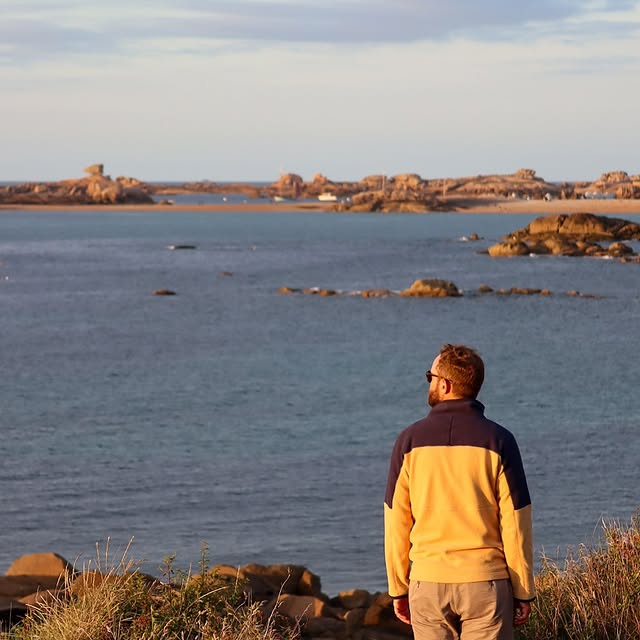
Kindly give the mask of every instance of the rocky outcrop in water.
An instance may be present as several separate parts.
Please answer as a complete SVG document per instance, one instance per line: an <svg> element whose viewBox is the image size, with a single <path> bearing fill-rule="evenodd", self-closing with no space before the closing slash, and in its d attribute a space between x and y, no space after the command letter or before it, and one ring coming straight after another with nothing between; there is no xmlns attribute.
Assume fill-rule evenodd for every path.
<svg viewBox="0 0 640 640"><path fill-rule="evenodd" d="M635 255L633 248L621 241L640 240L640 225L623 219L600 216L588 213L576 213L565 215L551 215L537 218L525 227L507 235L501 241L488 248L489 256L496 257L518 256L534 254L542 255L547 254L569 256L588 256L621 258Z"/></svg>
<svg viewBox="0 0 640 640"><path fill-rule="evenodd" d="M322 297L345 296L359 296L365 298L409 297L428 298L455 297L493 294L502 296L506 295L527 296L537 295L542 296L552 296L552 291L547 288L521 287L500 288L496 289L486 284L481 285L477 290L466 293L459 289L453 282L437 279L418 279L407 289L396 291L383 288L377 289L367 289L359 291L340 291L315 287L311 288L295 288L284 286L277 291L281 294L301 294L316 295ZM570 290L564 294L572 297L593 298L600 298L601 296L590 294L583 294L575 290Z"/></svg>
<svg viewBox="0 0 640 640"><path fill-rule="evenodd" d="M303 289L284 286L277 291L282 294L287 294L302 293L321 296L325 297L339 295L361 296L367 298L377 298L393 296L410 297L458 297L463 294L454 283L440 279L418 279L413 282L411 286L403 290L398 291L394 291L387 289L368 289L360 291L356 291L340 292L336 290L316 287Z"/></svg>
<svg viewBox="0 0 640 640"><path fill-rule="evenodd" d="M457 286L453 283L442 279L416 279L409 288L401 291L400 295L404 297L459 297L461 293Z"/></svg>
<svg viewBox="0 0 640 640"><path fill-rule="evenodd" d="M337 212L348 212L352 213L369 212L392 213L425 213L439 211L451 211L451 205L434 196L428 196L421 193L406 195L400 195L396 193L387 193L379 191L357 193L348 200L341 201L334 205L333 210Z"/></svg>
<svg viewBox="0 0 640 640"><path fill-rule="evenodd" d="M519 239L538 237L556 237L560 236L590 240L640 240L640 225L636 223L623 219L606 216L600 216L589 213L572 213L574 214L544 216L537 218L522 229L509 234Z"/></svg>

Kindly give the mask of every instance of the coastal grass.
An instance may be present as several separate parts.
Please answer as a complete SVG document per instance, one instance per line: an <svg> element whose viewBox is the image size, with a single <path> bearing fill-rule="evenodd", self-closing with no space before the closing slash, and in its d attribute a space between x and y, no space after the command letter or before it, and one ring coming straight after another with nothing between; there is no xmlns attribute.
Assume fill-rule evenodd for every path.
<svg viewBox="0 0 640 640"><path fill-rule="evenodd" d="M72 597L54 596L33 606L24 619L7 632L0 634L0 640L268 640L293 640L297 635L296 629L275 630L273 615L265 619L258 603L247 602L242 583L221 578L205 566L206 556L203 550L200 572L194 575L174 569L174 557L165 558L163 581L158 581L140 572L131 561L122 560L106 570L100 566L95 572L86 567L76 580L67 582L65 591L71 593Z"/></svg>
<svg viewBox="0 0 640 640"><path fill-rule="evenodd" d="M66 586L75 594L72 598L55 596L32 607L24 620L0 636L0 640L160 640L172 638L183 640L294 640L300 635L299 630L276 627L273 614L265 619L258 604L247 602L241 583L221 579L206 568L206 548L203 547L200 571L196 576L173 570L174 558L166 558L162 581L154 581L137 570L133 564L124 559L106 571L100 566L97 572L84 570L76 582ZM582 545L568 551L563 563L559 563L545 557L536 579L537 596L529 623L516 631L516 640L638 640L640 636L640 512L628 524L602 522L602 539L593 547Z"/></svg>
<svg viewBox="0 0 640 640"><path fill-rule="evenodd" d="M640 636L640 514L636 514L628 524L602 522L603 537L596 546L592 548L582 545L568 552L562 567L548 558L543 558L542 568L536 577L537 598L533 605L531 618L526 626L517 631L516 636L519 640L638 640Z"/></svg>

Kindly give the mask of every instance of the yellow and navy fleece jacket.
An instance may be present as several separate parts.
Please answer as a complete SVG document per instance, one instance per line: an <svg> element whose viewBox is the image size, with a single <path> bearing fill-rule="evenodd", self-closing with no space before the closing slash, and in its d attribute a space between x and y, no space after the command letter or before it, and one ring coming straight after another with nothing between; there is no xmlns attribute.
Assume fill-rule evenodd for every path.
<svg viewBox="0 0 640 640"><path fill-rule="evenodd" d="M530 498L520 454L515 438L509 431L484 416L484 406L476 400L462 399L439 402L428 415L403 431L396 441L391 458L384 508L385 534L385 553L389 593L393 597L402 597L408 594L409 580L443 583L458 583L510 578L515 598L524 601L535 599L533 570L532 519Z"/></svg>

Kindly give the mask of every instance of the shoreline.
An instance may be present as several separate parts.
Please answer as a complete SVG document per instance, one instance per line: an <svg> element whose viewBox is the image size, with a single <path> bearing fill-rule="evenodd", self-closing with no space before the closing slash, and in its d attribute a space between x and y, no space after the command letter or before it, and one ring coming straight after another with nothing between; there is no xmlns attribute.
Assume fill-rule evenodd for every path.
<svg viewBox="0 0 640 640"><path fill-rule="evenodd" d="M451 211L442 210L407 215L427 215L431 213L498 214L538 214L542 215L575 213L616 214L623 213L640 215L640 199L588 200L516 200L492 198L473 198L467 199L451 198ZM0 204L0 211L78 211L83 212L104 211L161 212L302 212L321 212L347 214L351 212L334 212L333 203L311 202L287 202L279 203L235 204L237 203L184 205L146 204L86 205L40 204ZM352 215L360 215L364 212L353 212ZM369 212L384 215L388 215L381 212Z"/></svg>
<svg viewBox="0 0 640 640"><path fill-rule="evenodd" d="M581 213L606 214L626 213L631 214L640 214L640 199L634 199L591 199L549 200L519 200L484 198L466 200L463 205L458 208L456 212L461 213L480 213L539 214L543 215L558 214Z"/></svg>

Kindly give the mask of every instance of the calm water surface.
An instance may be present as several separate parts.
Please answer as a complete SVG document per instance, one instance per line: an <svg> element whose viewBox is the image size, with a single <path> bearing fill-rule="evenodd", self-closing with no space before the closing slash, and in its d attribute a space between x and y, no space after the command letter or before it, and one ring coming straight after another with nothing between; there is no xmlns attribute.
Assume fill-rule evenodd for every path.
<svg viewBox="0 0 640 640"><path fill-rule="evenodd" d="M198 561L201 540L209 543L211 563L302 563L321 576L324 590L331 595L350 587L385 590L382 544L382 505L389 453L397 432L426 413L424 372L443 342L467 342L477 347L486 359L487 379L481 395L489 416L511 429L519 440L532 491L536 552L563 556L567 546L594 542L600 518L627 520L638 507L639 440L637 329L640 307L640 266L608 260L547 257L494 260L478 252L535 217L519 215L357 215L274 213L0 212L0 297L3 307L1 480L3 525L0 535L0 572L20 554L52 550L72 561L88 562L109 537L113 557L134 537L130 555L153 574L165 556L175 553L181 568ZM421 276L452 279L467 295L458 299L365 299L348 295L330 298L277 294L278 287L327 287L348 291L370 288L402 289ZM552 297L476 295L479 285L550 288ZM197 244L196 251L168 251L168 244ZM160 287L177 291L176 297L151 296ZM563 295L572 288L598 297L578 298ZM473 232L484 237L479 243L460 240Z"/></svg>

